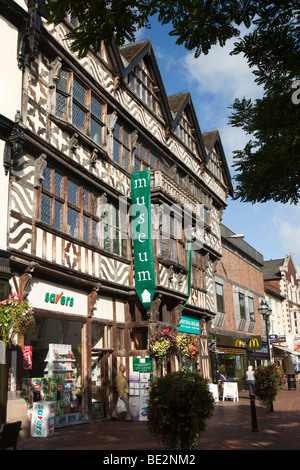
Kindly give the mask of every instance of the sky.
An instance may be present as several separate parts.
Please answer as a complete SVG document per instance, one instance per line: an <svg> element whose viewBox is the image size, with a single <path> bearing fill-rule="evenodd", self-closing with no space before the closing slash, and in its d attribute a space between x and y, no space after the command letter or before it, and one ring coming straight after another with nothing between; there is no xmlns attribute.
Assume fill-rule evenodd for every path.
<svg viewBox="0 0 300 470"><path fill-rule="evenodd" d="M228 41L224 47L213 46L208 55L201 55L196 59L193 51L187 51L184 47L176 44L176 37L169 36L170 26L163 26L154 19L151 23L151 29L141 29L136 36L136 41L150 39L166 91L168 96L186 91L190 91L201 131L205 132L218 129L220 134L227 161L232 177L235 175L232 167L233 159L233 151L243 149L251 137L245 134L243 130L231 127L228 123L228 118L231 113L230 107L236 98L259 98L262 94L262 90L254 81L254 76L245 59L242 55L232 56L228 55L233 48L234 40ZM271 202L251 204L233 200L230 196L227 201L228 205L223 214L222 223L236 234L244 234L244 240L255 249L262 254L265 260L285 258L286 254L290 253L297 271L300 276L300 206Z"/></svg>

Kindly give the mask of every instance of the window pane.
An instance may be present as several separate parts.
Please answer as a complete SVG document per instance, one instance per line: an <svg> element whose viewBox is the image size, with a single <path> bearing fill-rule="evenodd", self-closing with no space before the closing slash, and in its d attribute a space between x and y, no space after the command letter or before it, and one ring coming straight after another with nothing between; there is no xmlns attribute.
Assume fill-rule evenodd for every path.
<svg viewBox="0 0 300 470"><path fill-rule="evenodd" d="M245 309L245 299L244 294L240 293L239 294L239 300L240 310L240 314L241 318L245 319L246 318Z"/></svg>
<svg viewBox="0 0 300 470"><path fill-rule="evenodd" d="M121 147L119 143L115 140L114 139L113 146L113 159L116 163L120 164L120 147Z"/></svg>
<svg viewBox="0 0 300 470"><path fill-rule="evenodd" d="M99 102L92 94L91 101L91 113L100 120L102 120L102 106L101 102Z"/></svg>
<svg viewBox="0 0 300 470"><path fill-rule="evenodd" d="M122 161L122 167L127 170L128 168L129 170L129 151L125 148L123 146Z"/></svg>
<svg viewBox="0 0 300 470"><path fill-rule="evenodd" d="M86 102L85 104L86 89L75 79L74 78L73 85L73 98L75 99L80 103L85 106Z"/></svg>
<svg viewBox="0 0 300 470"><path fill-rule="evenodd" d="M54 227L59 230L62 230L63 226L63 204L57 201L55 201L54 204Z"/></svg>
<svg viewBox="0 0 300 470"><path fill-rule="evenodd" d="M51 224L51 198L43 194L42 193L41 208L41 221L47 223L47 224Z"/></svg>
<svg viewBox="0 0 300 470"><path fill-rule="evenodd" d="M92 244L94 245L98 245L97 227L97 222L94 220L92 220Z"/></svg>
<svg viewBox="0 0 300 470"><path fill-rule="evenodd" d="M67 233L77 238L79 237L79 213L76 211L70 208L68 208L67 215Z"/></svg>
<svg viewBox="0 0 300 470"><path fill-rule="evenodd" d="M85 131L85 112L74 103L73 102L72 120L73 124L80 129L80 130Z"/></svg>
<svg viewBox="0 0 300 470"><path fill-rule="evenodd" d="M63 196L63 175L55 171L54 178L54 194L61 197Z"/></svg>
<svg viewBox="0 0 300 470"><path fill-rule="evenodd" d="M47 190L50 191L51 191L51 169L48 167L46 167L46 168L43 175L44 179L42 183L42 188Z"/></svg>
<svg viewBox="0 0 300 470"><path fill-rule="evenodd" d="M59 75L56 86L57 90L63 91L63 92L67 93L68 91L68 72L64 70L60 70Z"/></svg>
<svg viewBox="0 0 300 470"><path fill-rule="evenodd" d="M58 117L63 118L67 117L66 116L67 102L67 98L57 93L56 96L56 109L55 113Z"/></svg>
<svg viewBox="0 0 300 470"><path fill-rule="evenodd" d="M89 229L90 219L88 217L84 216L83 217L83 240L87 242L89 242Z"/></svg>
<svg viewBox="0 0 300 470"><path fill-rule="evenodd" d="M89 191L87 189L83 188L83 209L88 212L90 212L89 207Z"/></svg>
<svg viewBox="0 0 300 470"><path fill-rule="evenodd" d="M77 205L78 207L78 185L71 180L68 180L67 187L67 196L68 202L74 205Z"/></svg>
<svg viewBox="0 0 300 470"><path fill-rule="evenodd" d="M91 137L96 143L101 144L101 130L102 128L100 124L92 118L91 119L91 129L90 131L91 135L90 135Z"/></svg>

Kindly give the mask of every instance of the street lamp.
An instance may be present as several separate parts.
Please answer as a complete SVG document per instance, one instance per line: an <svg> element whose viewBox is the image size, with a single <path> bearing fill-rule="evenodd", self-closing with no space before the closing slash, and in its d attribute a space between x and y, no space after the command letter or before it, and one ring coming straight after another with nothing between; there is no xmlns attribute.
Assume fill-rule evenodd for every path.
<svg viewBox="0 0 300 470"><path fill-rule="evenodd" d="M270 361L270 356L269 337L269 316L271 315L272 311L268 304L265 300L261 299L260 306L258 309L259 313L261 313L265 322L266 330L267 343L268 353L268 361Z"/></svg>

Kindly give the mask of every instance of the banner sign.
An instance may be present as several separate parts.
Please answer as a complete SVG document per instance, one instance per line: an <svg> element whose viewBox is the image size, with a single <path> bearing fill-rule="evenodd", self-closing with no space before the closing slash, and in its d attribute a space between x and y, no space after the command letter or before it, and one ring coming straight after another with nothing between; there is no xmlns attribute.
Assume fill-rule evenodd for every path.
<svg viewBox="0 0 300 470"><path fill-rule="evenodd" d="M152 229L151 218L151 199L150 170L138 172L131 174L132 217L132 230L134 257L135 288L139 298L144 307L149 311L155 291L155 275L153 251Z"/></svg>

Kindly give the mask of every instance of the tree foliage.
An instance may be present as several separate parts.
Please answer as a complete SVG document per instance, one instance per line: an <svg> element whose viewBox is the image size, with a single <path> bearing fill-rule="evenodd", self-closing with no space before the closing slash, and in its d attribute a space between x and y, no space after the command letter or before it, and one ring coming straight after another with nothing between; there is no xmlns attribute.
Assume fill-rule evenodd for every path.
<svg viewBox="0 0 300 470"><path fill-rule="evenodd" d="M101 40L111 43L113 36L119 46L134 41L136 31L142 27L149 27L152 16L156 14L160 23L173 25L169 35L177 38L176 43L183 46L188 50L195 50L195 58L202 54L208 54L212 46L216 44L224 47L226 40L237 38L232 54L242 54L253 69L256 82L264 88L263 97L253 102L245 97L236 99L231 108L232 112L229 122L232 126L241 128L252 137L244 149L235 151L236 187L235 197L247 202L264 202L272 199L276 201L298 203L300 196L300 160L299 156L300 114L300 105L292 101L293 86L300 77L300 9L298 0L263 1L241 0L222 1L210 0L166 0L162 1L142 0L138 2L131 0L84 0L80 2L76 0L44 0L45 9L50 13L49 22L56 24L62 22L67 11L77 17L79 24L67 37L72 40L72 49L80 56L84 56L90 47L97 48Z"/></svg>

